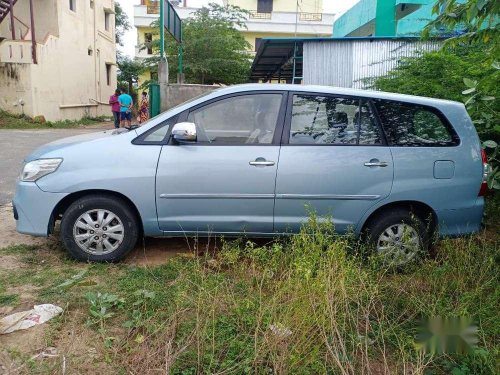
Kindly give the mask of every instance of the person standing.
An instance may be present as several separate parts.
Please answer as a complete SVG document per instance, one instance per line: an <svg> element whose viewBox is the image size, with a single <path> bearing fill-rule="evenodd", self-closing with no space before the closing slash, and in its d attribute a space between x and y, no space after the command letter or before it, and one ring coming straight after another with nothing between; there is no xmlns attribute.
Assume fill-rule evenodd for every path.
<svg viewBox="0 0 500 375"><path fill-rule="evenodd" d="M140 122L141 124L145 122L149 119L149 102L148 95L146 92L142 92L142 96L140 106Z"/></svg>
<svg viewBox="0 0 500 375"><path fill-rule="evenodd" d="M129 126L130 128L131 124L132 114L133 102L132 98L129 94L125 93L122 93L118 98L120 109L121 126L125 126L125 124Z"/></svg>
<svg viewBox="0 0 500 375"><path fill-rule="evenodd" d="M120 89L116 89L114 94L109 98L109 104L111 105L111 109L113 114L114 122L114 126L115 128L119 128L121 119L120 114L120 106L118 100L119 97L121 93Z"/></svg>

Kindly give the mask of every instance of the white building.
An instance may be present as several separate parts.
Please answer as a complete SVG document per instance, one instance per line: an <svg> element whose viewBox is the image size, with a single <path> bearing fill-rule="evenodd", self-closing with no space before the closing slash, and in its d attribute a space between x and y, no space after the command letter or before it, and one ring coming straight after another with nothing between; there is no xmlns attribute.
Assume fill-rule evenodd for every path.
<svg viewBox="0 0 500 375"><path fill-rule="evenodd" d="M31 117L44 116L46 120L78 119L87 116L110 115L108 100L116 88L116 60L114 6L114 0L31 0L34 8L30 8L30 0L17 0L11 13L9 0L0 0L0 109L17 114L23 113Z"/></svg>

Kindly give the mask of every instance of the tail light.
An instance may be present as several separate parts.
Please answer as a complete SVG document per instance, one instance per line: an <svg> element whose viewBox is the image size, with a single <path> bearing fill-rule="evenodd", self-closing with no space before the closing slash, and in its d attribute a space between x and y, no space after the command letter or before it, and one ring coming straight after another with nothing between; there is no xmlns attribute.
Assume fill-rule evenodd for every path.
<svg viewBox="0 0 500 375"><path fill-rule="evenodd" d="M490 171L490 166L488 163L487 155L485 150L483 149L482 148L481 152L483 167L483 176L478 196L481 197L485 196L486 192L487 192L488 188L487 182Z"/></svg>

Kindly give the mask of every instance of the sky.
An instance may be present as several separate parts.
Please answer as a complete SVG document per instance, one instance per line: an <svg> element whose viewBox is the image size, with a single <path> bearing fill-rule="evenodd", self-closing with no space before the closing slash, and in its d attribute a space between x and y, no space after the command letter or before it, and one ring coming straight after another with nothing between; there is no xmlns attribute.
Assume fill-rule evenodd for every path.
<svg viewBox="0 0 500 375"><path fill-rule="evenodd" d="M323 13L334 13L338 16L339 15L359 1L360 0L323 0ZM119 48L120 51L129 56L133 57L135 53L135 46L137 37L136 30L133 26L132 29L128 31L124 37L124 46ZM131 25L133 25L133 6L140 3L140 0L117 0L128 15ZM187 5L190 7L200 7L209 3L212 2L223 4L221 0L187 0ZM293 2L294 0L287 0Z"/></svg>

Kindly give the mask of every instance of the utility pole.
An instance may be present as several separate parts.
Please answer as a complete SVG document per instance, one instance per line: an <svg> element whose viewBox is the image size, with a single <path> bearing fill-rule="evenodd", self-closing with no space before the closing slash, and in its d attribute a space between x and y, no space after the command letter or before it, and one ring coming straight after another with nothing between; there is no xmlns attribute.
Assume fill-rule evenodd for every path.
<svg viewBox="0 0 500 375"><path fill-rule="evenodd" d="M10 0L9 5L10 14L11 30L12 36L12 40L15 40L15 29L14 16L14 12L13 8L14 4L14 0Z"/></svg>
<svg viewBox="0 0 500 375"><path fill-rule="evenodd" d="M30 14L30 19L32 46L32 59L34 64L37 64L37 48L35 31L34 12L33 0L29 0Z"/></svg>
<svg viewBox="0 0 500 375"><path fill-rule="evenodd" d="M164 1L166 0L160 0L160 60L163 60L164 56L164 23Z"/></svg>

